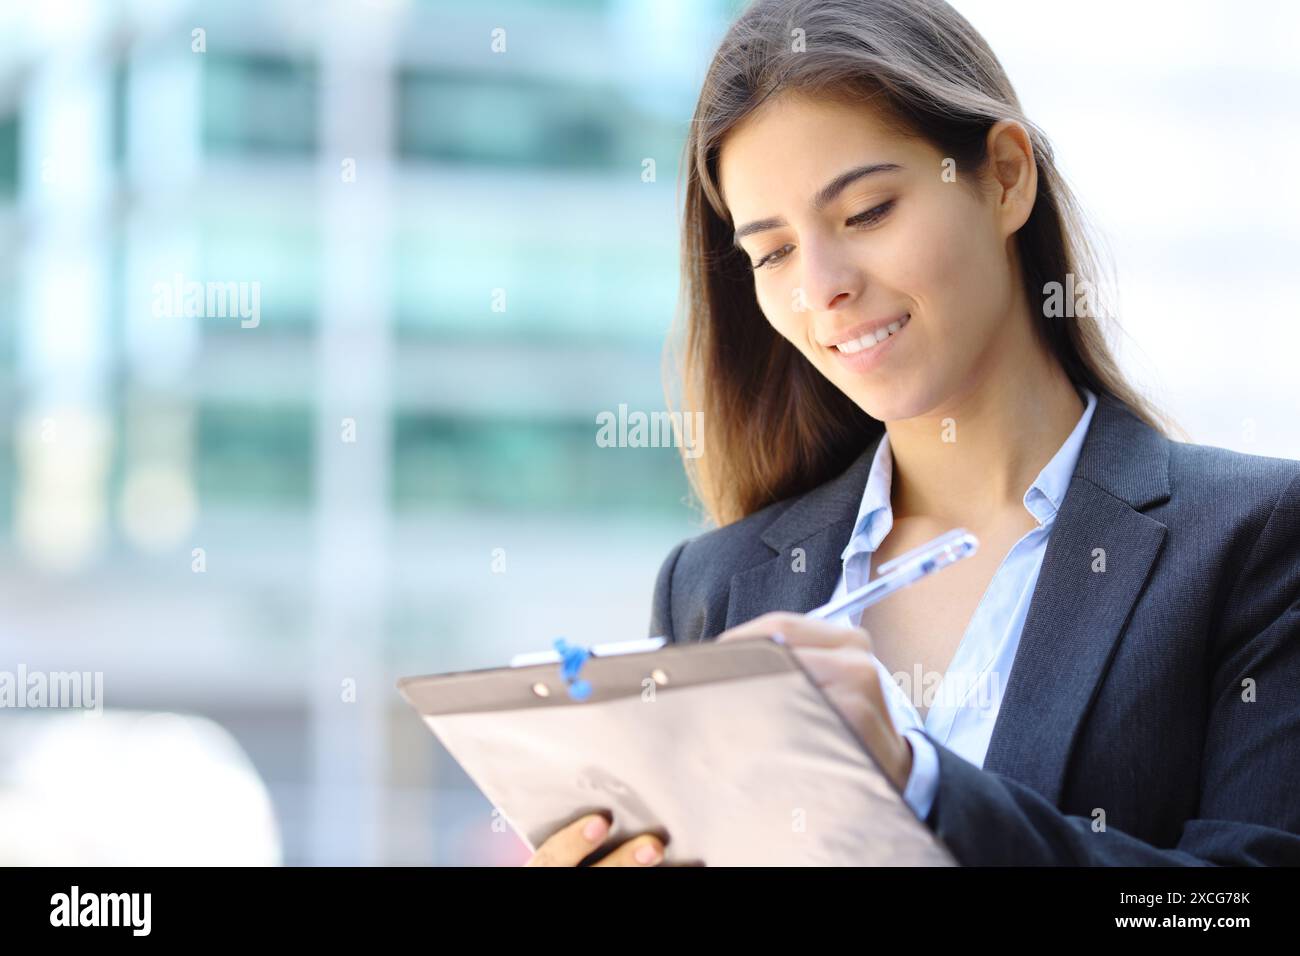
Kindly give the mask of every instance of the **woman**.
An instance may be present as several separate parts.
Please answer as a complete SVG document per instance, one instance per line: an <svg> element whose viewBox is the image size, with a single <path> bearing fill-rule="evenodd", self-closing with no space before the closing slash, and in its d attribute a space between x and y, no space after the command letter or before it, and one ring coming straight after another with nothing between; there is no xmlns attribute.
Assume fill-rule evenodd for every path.
<svg viewBox="0 0 1300 956"><path fill-rule="evenodd" d="M1300 702L1300 464L1180 442L1116 367L1101 324L1106 308L1076 208L1041 132L1026 118L996 58L966 21L940 0L771 0L751 6L726 36L706 78L687 149L684 382L688 404L706 414L706 454L682 460L718 528L678 545L663 564L655 590L651 631L679 642L783 636L891 777L906 801L963 864L1300 864ZM814 623L799 615L869 578L872 568L955 526L975 532L979 553L850 619ZM661 859L662 843L651 834L607 848L608 820L580 818L543 844L530 864L648 865Z"/></svg>

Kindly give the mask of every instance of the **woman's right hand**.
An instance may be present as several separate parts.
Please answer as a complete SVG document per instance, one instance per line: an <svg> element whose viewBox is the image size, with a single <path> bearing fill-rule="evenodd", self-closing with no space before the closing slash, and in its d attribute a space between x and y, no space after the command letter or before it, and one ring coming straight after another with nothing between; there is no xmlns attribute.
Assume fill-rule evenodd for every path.
<svg viewBox="0 0 1300 956"><path fill-rule="evenodd" d="M587 857L600 849L610 831L610 821L600 814L592 814L581 818L554 833L541 844L524 866L577 866ZM664 844L655 834L642 834L628 840L610 851L591 866L655 866L664 859Z"/></svg>

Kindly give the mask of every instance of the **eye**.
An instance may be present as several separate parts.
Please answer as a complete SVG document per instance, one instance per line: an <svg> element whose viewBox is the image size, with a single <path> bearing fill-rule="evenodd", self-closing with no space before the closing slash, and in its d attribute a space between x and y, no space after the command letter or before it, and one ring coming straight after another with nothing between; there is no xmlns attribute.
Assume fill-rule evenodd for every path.
<svg viewBox="0 0 1300 956"><path fill-rule="evenodd" d="M757 270L765 267L771 262L775 262L779 263L788 253L789 249L794 248L789 243L772 252L762 257L758 262L753 264L752 269ZM778 254L783 254L777 259Z"/></svg>
<svg viewBox="0 0 1300 956"><path fill-rule="evenodd" d="M873 225L890 212L894 205L895 200L890 200L873 208L853 216L846 220L846 225L856 227L868 226Z"/></svg>
<svg viewBox="0 0 1300 956"><path fill-rule="evenodd" d="M853 216L845 221L845 225L856 228L867 228L875 224L885 217L892 209L895 204L895 200L890 200L877 206ZM792 246L788 244L761 258L758 262L753 264L752 269L757 270L778 263L785 258Z"/></svg>

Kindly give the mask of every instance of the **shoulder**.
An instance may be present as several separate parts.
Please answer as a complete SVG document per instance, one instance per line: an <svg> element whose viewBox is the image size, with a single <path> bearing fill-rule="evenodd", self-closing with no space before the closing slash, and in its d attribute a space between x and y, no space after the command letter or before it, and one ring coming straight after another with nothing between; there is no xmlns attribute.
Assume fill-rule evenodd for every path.
<svg viewBox="0 0 1300 956"><path fill-rule="evenodd" d="M1300 460L1247 453L1210 445L1187 443L1169 439L1171 479L1180 479L1199 488L1240 489L1241 483L1254 490L1266 492L1271 489L1282 490L1300 475Z"/></svg>
<svg viewBox="0 0 1300 956"><path fill-rule="evenodd" d="M1191 578L1215 594L1219 614L1215 619L1216 642L1237 647L1287 614L1300 588L1300 461L1170 440L1169 477L1170 499L1151 515L1168 528L1176 566L1183 570L1184 583Z"/></svg>
<svg viewBox="0 0 1300 956"><path fill-rule="evenodd" d="M779 501L728 525L705 531L676 545L662 563L656 585L656 593L672 594L673 601L697 602L704 594L691 592L708 592L720 577L729 578L735 571L771 557L773 552L763 539L768 529L803 498L815 492Z"/></svg>
<svg viewBox="0 0 1300 956"><path fill-rule="evenodd" d="M1170 498L1168 513L1160 515L1175 542L1176 562L1191 573L1183 575L1186 585L1208 589L1214 598L1208 614L1209 650L1215 668L1234 674L1234 688L1247 676L1259 678L1265 667L1290 669L1283 682L1300 680L1300 612L1300 461L1231 451L1223 448L1170 441ZM1187 601L1185 588L1177 599Z"/></svg>
<svg viewBox="0 0 1300 956"><path fill-rule="evenodd" d="M879 436L875 437L841 474L806 492L777 501L737 521L704 532L679 543L663 561L656 579L651 626L654 635L714 633L721 629L727 610L729 588L734 575L771 560L789 544L805 539L810 534L856 512Z"/></svg>
<svg viewBox="0 0 1300 956"><path fill-rule="evenodd" d="M1167 529L1177 567L1190 574L1213 575L1216 580L1233 580L1262 543L1267 551L1280 530L1284 534L1300 535L1300 461L1175 440L1144 426L1140 433L1129 430L1124 444L1109 444L1103 457L1113 462L1093 470L1104 472L1108 491ZM1279 570L1288 570L1293 562L1289 558Z"/></svg>
<svg viewBox="0 0 1300 956"><path fill-rule="evenodd" d="M1137 510L1163 521L1212 524L1235 523L1248 515L1269 511L1294 484L1300 472L1300 460L1239 452L1212 445L1180 441L1163 433L1116 399L1102 395L1081 451L1074 477L1090 483Z"/></svg>
<svg viewBox="0 0 1300 956"><path fill-rule="evenodd" d="M1169 478L1171 499L1176 503L1199 510L1248 519L1262 520L1289 502L1294 505L1300 493L1300 461L1291 459L1239 452L1215 446L1181 442L1169 439Z"/></svg>
<svg viewBox="0 0 1300 956"><path fill-rule="evenodd" d="M882 430L867 437L857 456L831 478L808 490L772 503L737 521L702 533L679 544L665 562L665 566L674 565L682 579L708 580L726 577L771 557L788 546L837 521L852 517L858 510L877 448L884 434Z"/></svg>

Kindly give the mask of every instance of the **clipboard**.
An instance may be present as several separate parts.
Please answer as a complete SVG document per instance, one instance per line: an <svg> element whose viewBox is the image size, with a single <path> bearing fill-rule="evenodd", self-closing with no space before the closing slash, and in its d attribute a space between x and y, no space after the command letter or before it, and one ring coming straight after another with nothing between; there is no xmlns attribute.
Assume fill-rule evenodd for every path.
<svg viewBox="0 0 1300 956"><path fill-rule="evenodd" d="M554 832L581 816L607 808L614 814L608 846L646 832L667 833L663 865L752 866L957 866L949 849L916 817L868 749L806 672L790 647L767 638L671 645L653 651L589 657L581 673L590 686L584 700L571 699L562 671L553 662L400 679L397 688L531 852Z"/></svg>

